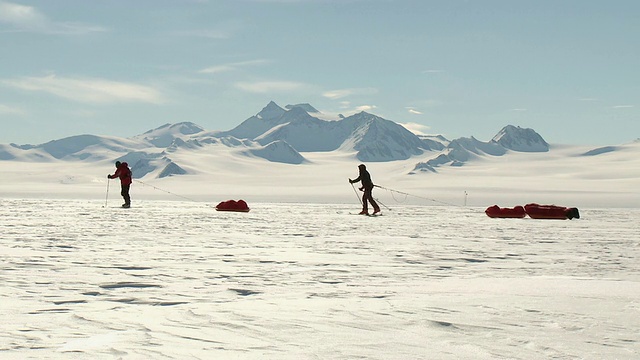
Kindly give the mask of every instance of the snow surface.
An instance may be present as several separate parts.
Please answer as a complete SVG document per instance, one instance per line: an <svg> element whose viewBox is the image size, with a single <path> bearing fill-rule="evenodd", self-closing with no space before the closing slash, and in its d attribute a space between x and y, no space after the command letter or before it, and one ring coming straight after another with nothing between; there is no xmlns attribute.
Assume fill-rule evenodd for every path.
<svg viewBox="0 0 640 360"><path fill-rule="evenodd" d="M581 209L581 220L489 219L479 207L388 204L379 218L354 215L360 204L251 203L250 214L216 212L208 202L148 200L133 190L133 209L121 209L117 191L102 199L0 199L0 270L3 330L0 334L1 359L359 359L636 359L640 357L640 281L639 209Z"/></svg>

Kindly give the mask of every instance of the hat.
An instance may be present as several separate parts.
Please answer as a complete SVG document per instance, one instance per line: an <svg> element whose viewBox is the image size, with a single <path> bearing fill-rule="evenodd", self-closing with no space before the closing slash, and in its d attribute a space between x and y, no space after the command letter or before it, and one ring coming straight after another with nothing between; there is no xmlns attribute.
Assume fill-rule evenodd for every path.
<svg viewBox="0 0 640 360"><path fill-rule="evenodd" d="M118 167L122 164L121 163L120 161L116 161L115 164L116 167Z"/></svg>
<svg viewBox="0 0 640 360"><path fill-rule="evenodd" d="M364 164L360 164L359 166L358 164L358 168L365 169L366 169L366 166Z"/></svg>

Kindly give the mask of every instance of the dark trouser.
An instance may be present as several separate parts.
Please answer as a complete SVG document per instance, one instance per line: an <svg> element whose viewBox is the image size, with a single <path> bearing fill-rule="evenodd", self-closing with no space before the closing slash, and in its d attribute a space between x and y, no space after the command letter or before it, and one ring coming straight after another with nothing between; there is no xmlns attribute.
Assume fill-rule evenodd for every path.
<svg viewBox="0 0 640 360"><path fill-rule="evenodd" d="M128 185L121 184L121 194L124 199L126 205L130 205L130 196L129 194L130 184Z"/></svg>
<svg viewBox="0 0 640 360"><path fill-rule="evenodd" d="M373 207L375 211L379 210L379 206L378 205L375 201L372 196L372 192L373 188L369 188L365 187L364 189L364 193L362 198L363 204L363 209L364 211L368 211L368 202L370 202Z"/></svg>

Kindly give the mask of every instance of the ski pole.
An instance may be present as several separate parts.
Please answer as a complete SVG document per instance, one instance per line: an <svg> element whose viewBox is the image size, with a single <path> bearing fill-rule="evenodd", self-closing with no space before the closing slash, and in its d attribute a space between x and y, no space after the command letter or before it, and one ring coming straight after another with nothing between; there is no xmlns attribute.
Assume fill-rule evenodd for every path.
<svg viewBox="0 0 640 360"><path fill-rule="evenodd" d="M357 192L357 191L354 185L353 184L352 182L351 184L355 194L359 201L362 206L362 200Z"/></svg>
<svg viewBox="0 0 640 360"><path fill-rule="evenodd" d="M393 209L391 209L383 203L378 199L376 197L375 201L384 207L388 210L390 211Z"/></svg>
<svg viewBox="0 0 640 360"><path fill-rule="evenodd" d="M106 193L105 201L105 205L102 207L105 207L106 209L107 205L109 192L109 189L110 179L108 178Z"/></svg>

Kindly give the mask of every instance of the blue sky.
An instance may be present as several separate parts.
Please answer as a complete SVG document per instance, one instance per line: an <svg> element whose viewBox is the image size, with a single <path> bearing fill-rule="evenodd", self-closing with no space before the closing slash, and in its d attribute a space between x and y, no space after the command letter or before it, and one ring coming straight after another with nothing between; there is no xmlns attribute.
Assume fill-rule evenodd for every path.
<svg viewBox="0 0 640 360"><path fill-rule="evenodd" d="M72 135L84 134L132 136L167 123L191 121L209 130L228 130L261 110L271 99L280 105L307 103L326 113L347 115L364 110L428 134L441 134L451 139L470 135L486 142L507 124L536 129L549 143L597 145L627 143L640 137L640 1L541 0L535 1L501 0L470 1L456 0L115 0L105 1L57 0L0 0L0 143L36 144Z"/></svg>

